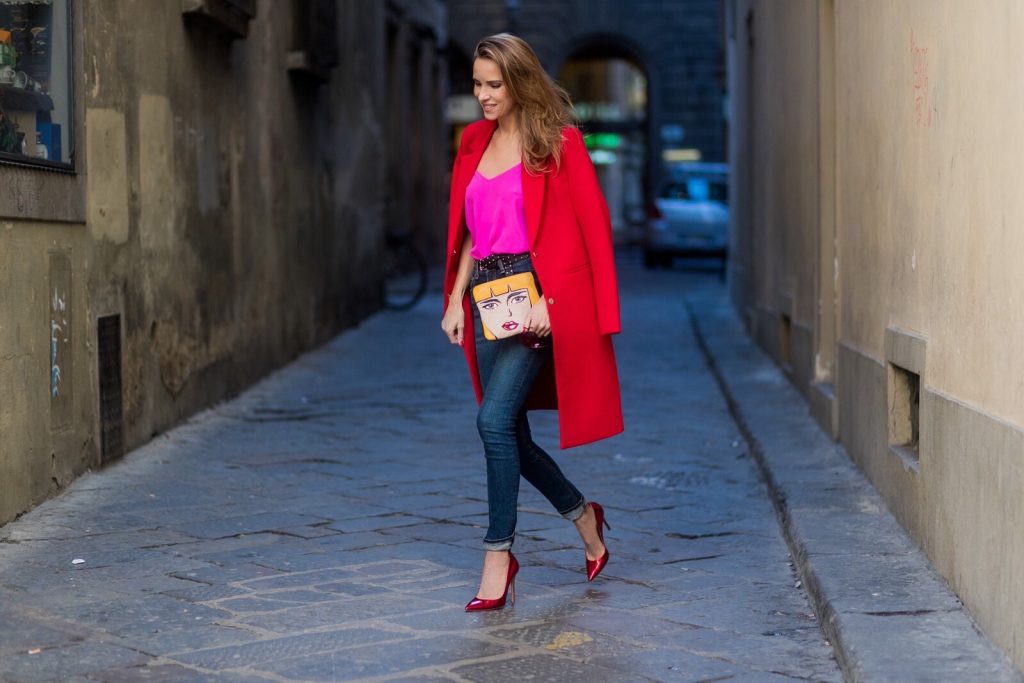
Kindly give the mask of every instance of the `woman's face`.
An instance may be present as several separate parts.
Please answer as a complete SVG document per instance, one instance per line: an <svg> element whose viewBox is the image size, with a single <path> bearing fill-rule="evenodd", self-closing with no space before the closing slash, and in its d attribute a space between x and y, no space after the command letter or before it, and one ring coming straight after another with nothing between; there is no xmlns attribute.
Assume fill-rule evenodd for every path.
<svg viewBox="0 0 1024 683"><path fill-rule="evenodd" d="M473 67L474 94L482 108L484 116L487 120L499 120L513 113L515 109L515 105L510 96L501 75L498 65L493 60L480 58L475 60Z"/></svg>
<svg viewBox="0 0 1024 683"><path fill-rule="evenodd" d="M501 339L521 333L520 327L531 309L531 301L527 288L508 291L491 297L477 303L481 318L481 322L489 329L495 338Z"/></svg>

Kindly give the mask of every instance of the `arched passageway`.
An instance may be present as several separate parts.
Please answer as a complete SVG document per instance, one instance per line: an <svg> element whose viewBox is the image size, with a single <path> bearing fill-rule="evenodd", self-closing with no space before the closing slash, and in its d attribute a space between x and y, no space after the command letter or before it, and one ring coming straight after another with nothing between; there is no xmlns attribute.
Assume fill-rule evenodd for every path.
<svg viewBox="0 0 1024 683"><path fill-rule="evenodd" d="M609 205L616 241L625 242L635 239L645 217L645 187L649 186L649 104L647 75L637 59L615 42L603 40L581 44L562 63L557 75L558 81L570 92L576 107L576 111Z"/></svg>

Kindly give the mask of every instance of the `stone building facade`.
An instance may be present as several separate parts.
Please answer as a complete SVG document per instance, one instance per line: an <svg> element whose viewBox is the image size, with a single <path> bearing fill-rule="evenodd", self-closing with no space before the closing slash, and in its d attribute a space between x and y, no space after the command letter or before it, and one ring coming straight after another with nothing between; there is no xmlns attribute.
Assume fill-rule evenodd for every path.
<svg viewBox="0 0 1024 683"><path fill-rule="evenodd" d="M646 191L659 186L664 170L661 153L666 146L682 145L699 150L704 161L722 161L725 155L724 70L721 6L720 0L638 0L630 3L619 0L594 0L586 3L568 0L448 0L453 92L471 92L470 69L474 46L484 36L509 30L530 42L548 72L556 77L570 58L622 58L640 67L647 79Z"/></svg>
<svg viewBox="0 0 1024 683"><path fill-rule="evenodd" d="M441 225L445 136L442 109L446 69L444 5L436 0L377 1L373 0L157 0L133 4L117 0L53 0L46 12L6 2L0 21L0 230L0 524L57 492L82 471L109 462L194 412L242 389L259 377L366 316L381 304L381 260L387 228L411 229L422 243L434 239L431 225ZM30 37L43 32L52 48Z"/></svg>
<svg viewBox="0 0 1024 683"><path fill-rule="evenodd" d="M1024 669L1024 357L1019 348L1024 332L1022 264L1024 260L1024 204L1016 170L1024 145L1018 120L1024 94L1017 72L1021 53L1018 29L1024 25L1024 5L1014 0L970 4L952 0L903 0L881 3L853 3L836 0L726 0L733 133L730 146L734 191L730 293L754 335L790 374L824 428L839 440L983 627Z"/></svg>

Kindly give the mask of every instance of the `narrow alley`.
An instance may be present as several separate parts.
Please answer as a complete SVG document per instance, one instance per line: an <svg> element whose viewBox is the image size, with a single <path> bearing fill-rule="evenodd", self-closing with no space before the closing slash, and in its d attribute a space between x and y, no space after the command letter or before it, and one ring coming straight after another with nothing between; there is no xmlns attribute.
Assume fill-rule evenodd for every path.
<svg viewBox="0 0 1024 683"><path fill-rule="evenodd" d="M486 510L484 476L472 395L461 354L438 331L439 300L430 297L409 313L381 313L266 379L236 399L204 412L105 470L83 476L64 493L4 528L0 545L0 672L10 681L245 680L507 680L511 672L537 680L838 681L841 674L796 576L764 485L693 335L684 299L721 285L714 271L643 271L638 256L626 254L621 265L625 333L617 340L628 431L615 439L555 455L575 482L609 511L611 564L599 580L588 585L582 572L583 554L573 529L524 484L516 552L522 562L516 605L498 613L466 614L461 608L476 590ZM557 444L554 415L534 414L538 443Z"/></svg>

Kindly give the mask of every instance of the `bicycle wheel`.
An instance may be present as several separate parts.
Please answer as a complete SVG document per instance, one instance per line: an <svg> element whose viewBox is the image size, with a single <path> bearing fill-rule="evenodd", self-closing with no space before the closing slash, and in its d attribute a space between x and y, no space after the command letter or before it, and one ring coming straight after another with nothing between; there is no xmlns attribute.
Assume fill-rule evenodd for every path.
<svg viewBox="0 0 1024 683"><path fill-rule="evenodd" d="M427 267L424 260L410 242L402 241L396 244L390 245L385 254L384 303L386 308L399 311L409 309L416 305L426 292L428 283L427 278Z"/></svg>

